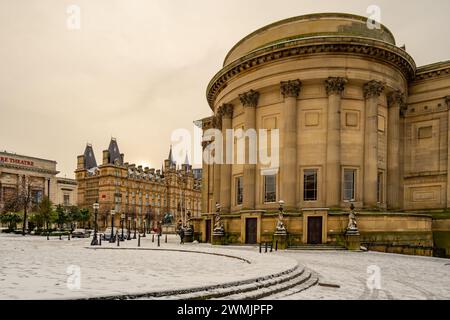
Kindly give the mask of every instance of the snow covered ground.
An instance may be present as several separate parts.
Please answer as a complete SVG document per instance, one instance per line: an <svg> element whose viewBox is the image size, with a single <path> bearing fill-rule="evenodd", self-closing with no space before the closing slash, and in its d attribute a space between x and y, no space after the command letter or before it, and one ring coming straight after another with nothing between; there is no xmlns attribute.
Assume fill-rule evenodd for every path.
<svg viewBox="0 0 450 320"><path fill-rule="evenodd" d="M322 285L316 286L297 294L281 297L283 299L450 299L450 260L376 253L355 253L343 251L281 251L259 255L258 248L237 246L219 247L206 244L193 244L179 245L177 237L171 236L167 244L161 238L161 246L159 251L155 242L151 242L151 237L141 238L142 246L137 250L137 240L121 242L121 247L104 242L100 250L90 248L90 239L61 240L54 238L48 241L43 237L0 235L0 299L63 299L97 297L199 287L253 278L278 273L294 267L298 263L318 273ZM190 252L170 251L166 250L185 250ZM211 255L212 253L231 256ZM77 278L78 269L81 273Z"/></svg>
<svg viewBox="0 0 450 320"><path fill-rule="evenodd" d="M182 252L147 249L157 249L157 243L151 241L151 237L141 238L141 248L138 250L123 250L127 248L137 249L137 240L123 241L118 249L116 245L103 242L101 249L94 250L89 246L90 239L61 240L54 238L48 241L43 237L12 235L0 235L0 299L67 299L143 293L204 286L243 280L276 273L295 267L297 263L294 259L286 258L277 261L271 257L243 251L226 250L208 245L179 245L176 236L169 237L169 243L165 243L162 237L160 249L199 251L205 253L224 254L243 258L251 262L230 257L190 252ZM81 273L79 278L77 274L78 269Z"/></svg>
<svg viewBox="0 0 450 320"><path fill-rule="evenodd" d="M385 300L389 299L402 300L422 300L427 299L431 300L450 299L450 260L426 257L389 254L372 252L322 251L289 251L279 252L274 255L293 258L308 268L319 274L319 282L327 286L315 286L303 292L281 298L287 300L349 300L373 300L380 299ZM256 249L240 248L244 250L254 251ZM336 288L327 285L337 285L341 288ZM375 282L378 278L379 283Z"/></svg>

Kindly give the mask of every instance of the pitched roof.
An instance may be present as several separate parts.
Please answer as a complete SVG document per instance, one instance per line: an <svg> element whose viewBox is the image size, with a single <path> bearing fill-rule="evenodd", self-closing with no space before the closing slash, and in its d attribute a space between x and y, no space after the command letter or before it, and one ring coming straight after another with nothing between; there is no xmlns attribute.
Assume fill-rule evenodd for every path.
<svg viewBox="0 0 450 320"><path fill-rule="evenodd" d="M91 144L87 144L84 153L84 168L89 170L98 166L96 161L94 152Z"/></svg>
<svg viewBox="0 0 450 320"><path fill-rule="evenodd" d="M115 138L111 138L110 144L108 149L109 153L109 162L110 164L114 164L123 165L123 160L121 155L119 149L117 142Z"/></svg>

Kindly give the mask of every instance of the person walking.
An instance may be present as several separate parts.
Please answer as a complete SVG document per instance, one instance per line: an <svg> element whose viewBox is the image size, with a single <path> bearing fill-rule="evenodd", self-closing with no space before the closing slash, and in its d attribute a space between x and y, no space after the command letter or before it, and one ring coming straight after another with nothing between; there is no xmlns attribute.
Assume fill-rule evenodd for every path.
<svg viewBox="0 0 450 320"><path fill-rule="evenodd" d="M180 240L180 244L184 244L184 239L185 233L183 228L180 228L179 232Z"/></svg>

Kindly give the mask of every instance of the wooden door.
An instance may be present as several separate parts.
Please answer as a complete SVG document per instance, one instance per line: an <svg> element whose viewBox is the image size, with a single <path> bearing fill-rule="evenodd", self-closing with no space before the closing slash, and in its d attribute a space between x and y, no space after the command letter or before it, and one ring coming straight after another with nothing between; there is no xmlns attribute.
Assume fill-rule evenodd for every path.
<svg viewBox="0 0 450 320"><path fill-rule="evenodd" d="M308 244L316 245L318 244L322 244L322 232L323 218L321 217L308 217Z"/></svg>
<svg viewBox="0 0 450 320"><path fill-rule="evenodd" d="M246 244L256 244L257 242L257 218L250 218L246 219Z"/></svg>
<svg viewBox="0 0 450 320"><path fill-rule="evenodd" d="M206 239L206 243L210 243L211 241L211 220L205 220L205 231Z"/></svg>

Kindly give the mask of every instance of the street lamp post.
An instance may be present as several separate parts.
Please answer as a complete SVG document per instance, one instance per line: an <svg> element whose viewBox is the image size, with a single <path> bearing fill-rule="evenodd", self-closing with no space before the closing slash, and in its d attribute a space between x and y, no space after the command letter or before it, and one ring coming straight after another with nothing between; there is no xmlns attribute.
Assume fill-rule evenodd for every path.
<svg viewBox="0 0 450 320"><path fill-rule="evenodd" d="M131 230L130 232L131 228L131 218L132 217L128 216L128 228L127 232L128 230L127 234L128 232L127 240L131 240Z"/></svg>
<svg viewBox="0 0 450 320"><path fill-rule="evenodd" d="M115 242L114 235L114 216L116 212L114 211L116 210L111 210L111 234L110 243L114 243Z"/></svg>
<svg viewBox="0 0 450 320"><path fill-rule="evenodd" d="M134 234L133 239L136 239L136 233L137 223L137 219L135 216L134 221Z"/></svg>
<svg viewBox="0 0 450 320"><path fill-rule="evenodd" d="M99 207L99 205L96 201L93 205L94 213L94 220L95 218L94 225L94 236L92 240L91 245L94 246L98 245L97 232L97 218Z"/></svg>
<svg viewBox="0 0 450 320"><path fill-rule="evenodd" d="M119 240L124 241L124 223L125 215L123 212L121 215L121 239Z"/></svg>

